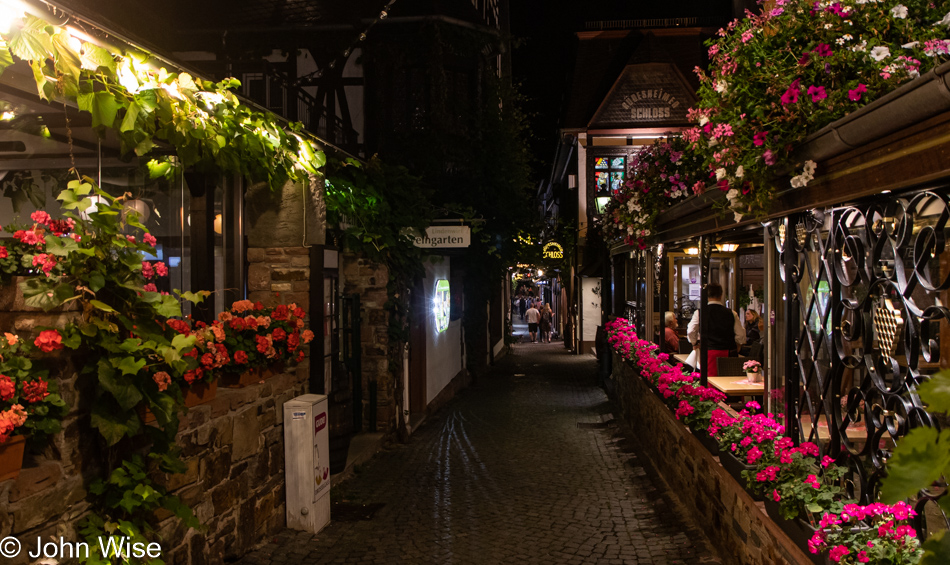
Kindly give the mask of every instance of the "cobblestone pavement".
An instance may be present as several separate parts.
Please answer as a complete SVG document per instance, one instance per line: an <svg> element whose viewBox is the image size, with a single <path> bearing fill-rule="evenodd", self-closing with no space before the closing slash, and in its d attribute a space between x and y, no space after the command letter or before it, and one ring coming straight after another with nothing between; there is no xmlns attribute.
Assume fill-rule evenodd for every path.
<svg viewBox="0 0 950 565"><path fill-rule="evenodd" d="M242 560L245 565L349 563L463 564L660 564L717 562L702 532L684 523L665 494L657 489L638 462L623 430L611 421L611 406L596 382L596 363L591 355L573 356L558 342L550 344L517 344L513 354L500 359L493 373L462 392L415 433L407 444L390 446L334 492L336 502L378 505L371 519L346 519L341 508L329 526L316 535L286 530Z"/></svg>

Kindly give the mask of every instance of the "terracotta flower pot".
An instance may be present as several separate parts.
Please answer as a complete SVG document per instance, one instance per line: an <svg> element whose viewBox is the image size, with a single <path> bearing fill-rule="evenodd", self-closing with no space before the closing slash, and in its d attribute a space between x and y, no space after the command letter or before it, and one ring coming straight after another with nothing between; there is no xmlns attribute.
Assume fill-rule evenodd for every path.
<svg viewBox="0 0 950 565"><path fill-rule="evenodd" d="M5 442L0 444L0 482L18 478L22 466L25 447L25 436L21 435L12 436Z"/></svg>

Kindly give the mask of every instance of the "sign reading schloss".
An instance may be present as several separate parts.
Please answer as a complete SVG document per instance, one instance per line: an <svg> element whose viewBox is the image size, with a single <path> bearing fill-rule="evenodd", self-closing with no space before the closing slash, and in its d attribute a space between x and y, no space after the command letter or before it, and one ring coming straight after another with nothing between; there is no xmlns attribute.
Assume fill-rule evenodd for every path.
<svg viewBox="0 0 950 565"><path fill-rule="evenodd" d="M470 246L471 236L471 230L469 226L430 226L424 235L416 235L414 238L414 245L418 247L427 248L461 248Z"/></svg>
<svg viewBox="0 0 950 565"><path fill-rule="evenodd" d="M556 242L550 242L545 244L542 251L542 255L544 259L563 259L564 255L562 246Z"/></svg>

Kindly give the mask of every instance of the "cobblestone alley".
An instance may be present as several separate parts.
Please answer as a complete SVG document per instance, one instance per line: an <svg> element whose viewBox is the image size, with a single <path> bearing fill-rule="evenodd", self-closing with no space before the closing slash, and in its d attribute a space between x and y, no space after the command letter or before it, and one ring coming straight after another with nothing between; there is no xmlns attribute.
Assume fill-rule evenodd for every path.
<svg viewBox="0 0 950 565"><path fill-rule="evenodd" d="M611 405L596 381L596 362L591 355L575 356L564 350L562 343L533 344L525 340L497 364L492 374L465 390L414 434L408 444L392 446L380 453L354 477L335 489L333 500L346 504L334 506L331 524L317 535L285 531L240 561L245 565L343 563L528 563L577 564L596 563L663 564L716 562L702 533L684 523L663 492L659 491L639 464L627 437L611 418ZM367 506L362 515L344 515L354 504Z"/></svg>

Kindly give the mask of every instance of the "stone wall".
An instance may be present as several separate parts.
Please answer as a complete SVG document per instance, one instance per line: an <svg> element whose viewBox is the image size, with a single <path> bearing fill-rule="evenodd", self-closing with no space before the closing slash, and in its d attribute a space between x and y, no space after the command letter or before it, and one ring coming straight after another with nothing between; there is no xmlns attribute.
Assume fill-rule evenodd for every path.
<svg viewBox="0 0 950 565"><path fill-rule="evenodd" d="M635 436L641 451L662 478L703 527L725 563L739 563L745 565L786 564L790 565L811 564L810 560L766 514L763 503L754 501L750 496L700 443L653 392L632 366L613 353L613 376L624 419L637 432Z"/></svg>
<svg viewBox="0 0 950 565"><path fill-rule="evenodd" d="M248 270L247 277L248 299L255 302L259 301L269 307L281 303L295 303L305 310L309 311L310 266L309 247L252 247L247 250Z"/></svg>
<svg viewBox="0 0 950 565"><path fill-rule="evenodd" d="M283 403L305 392L309 366L306 360L291 371L243 389L218 388L217 396L209 403L193 407L183 416L177 438L187 470L183 474L154 477L156 483L164 486L191 506L206 529L185 531L176 518L166 518L160 525L164 560L170 564L196 565L216 563L245 554L253 545L285 525L284 482ZM88 426L88 414L74 408L64 422L62 432L53 437L50 448L41 454L28 454L18 478L0 483L0 538L12 535L20 539L24 547L35 547L36 538L62 537L68 541L80 541L76 525L90 509L86 499L88 484L102 475L94 447L100 443L97 433ZM70 406L85 406L90 382L83 382L72 369L56 378ZM22 557L8 561L12 564L28 562Z"/></svg>
<svg viewBox="0 0 950 565"><path fill-rule="evenodd" d="M340 255L341 293L346 294L359 293L361 301L361 328L363 411L363 431L391 433L397 430L398 407L402 404L397 400L397 388L401 394L401 363L399 369L399 375L394 375L390 368L388 323L389 317L384 307L388 299L387 289L389 274L387 267L372 262L353 253L347 252ZM377 399L376 430L368 430L369 394L369 383L373 379L377 385Z"/></svg>

